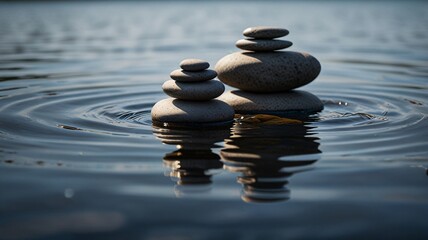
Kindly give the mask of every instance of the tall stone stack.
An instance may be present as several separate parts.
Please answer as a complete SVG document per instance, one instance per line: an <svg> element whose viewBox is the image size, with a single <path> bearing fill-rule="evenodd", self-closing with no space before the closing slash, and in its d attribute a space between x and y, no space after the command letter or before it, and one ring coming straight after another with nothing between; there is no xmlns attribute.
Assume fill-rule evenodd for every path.
<svg viewBox="0 0 428 240"><path fill-rule="evenodd" d="M293 90L311 82L319 75L321 68L319 61L308 53L288 51L278 51L292 46L290 41L276 39L288 35L289 31L283 28L269 27L252 27L244 30L243 35L247 38L236 41L236 46L245 51L241 52L236 52L226 56L219 60L215 67L219 79L226 84L239 89L223 94L219 99L227 103L234 108L237 113L264 113L287 112L302 112L309 113L321 111L323 107L321 100L311 93L305 91Z"/></svg>
<svg viewBox="0 0 428 240"><path fill-rule="evenodd" d="M233 121L234 111L229 105L221 101L215 99L223 93L225 89L224 85L219 80L213 80L218 74L214 71L209 69L209 63L203 60L197 59L185 59L180 64L181 69L177 69L170 73L171 80L166 81L162 87L163 91L172 98L165 99L158 102L154 105L151 112L152 118L154 124L166 127L170 125L187 125L194 126L199 124L203 126L228 124Z"/></svg>

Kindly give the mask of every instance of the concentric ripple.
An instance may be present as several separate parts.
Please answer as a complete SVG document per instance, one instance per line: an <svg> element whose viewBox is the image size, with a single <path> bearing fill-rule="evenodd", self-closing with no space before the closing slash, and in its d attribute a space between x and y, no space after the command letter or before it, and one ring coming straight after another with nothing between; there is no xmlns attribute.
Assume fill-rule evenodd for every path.
<svg viewBox="0 0 428 240"><path fill-rule="evenodd" d="M133 152L137 155L141 153L141 145L137 144L138 139L151 139L150 144L156 146L156 140L153 141L150 111L156 100L165 96L160 92L158 84L128 85L112 82L100 85L97 80L93 81L51 84L47 87L42 85L26 86L27 82L19 82L23 87L5 87L0 91L5 95L1 98L2 104L1 108L2 116L1 120L3 141L2 145L9 150L24 143L34 149L53 148L62 148L58 153L65 158L82 146L95 148L100 145L109 145L112 152L99 153L97 157L108 157L126 149L127 155ZM324 154L330 157L355 154L359 157L374 157L378 155L400 157L400 153L411 153L417 156L425 151L423 147L426 143L425 139L426 133L420 130L427 127L426 114L425 89L420 87L397 88L393 86L373 85L363 81L357 85L340 84L335 81L320 81L320 87L313 91L325 103L325 108L322 112L311 117L309 123L313 128L310 132L319 134ZM59 147L66 145L66 149ZM50 158L44 155L45 160ZM330 91L336 89L341 91Z"/></svg>
<svg viewBox="0 0 428 240"><path fill-rule="evenodd" d="M151 138L152 134L150 115L150 110L159 94L149 90L157 88L157 84L144 86L145 91L132 85L106 84L100 84L96 81L87 81L80 83L49 83L49 87L43 86L43 82L32 87L26 87L11 89L3 89L3 93L8 94L1 99L2 103L0 110L2 114L0 121L2 137L1 144L2 148L13 154L5 159L13 158L13 163L18 165L35 166L51 166L74 169L78 168L84 171L93 170L116 171L117 167L126 164L131 171L141 171L142 163L134 163L144 156L149 156L156 153L159 146L155 140L150 141L144 140L144 144L153 144L153 151L145 153L141 148L141 139ZM99 147L108 147L108 151L98 152ZM117 163L117 159L126 158L125 162ZM90 157L91 161L84 160L81 156ZM25 87L28 82L17 82Z"/></svg>
<svg viewBox="0 0 428 240"><path fill-rule="evenodd" d="M325 148L329 149L326 154L341 155L356 155L371 159L381 156L387 159L408 159L417 156L422 156L425 151L424 147L427 143L427 133L423 130L428 127L426 101L428 88L419 86L392 86L385 84L374 84L364 81L350 87L333 81L323 83L322 87L318 88L319 96L325 104L325 109L315 117L313 125L317 127L315 131L319 132ZM332 93L331 89L338 89ZM330 151L330 146L335 149Z"/></svg>

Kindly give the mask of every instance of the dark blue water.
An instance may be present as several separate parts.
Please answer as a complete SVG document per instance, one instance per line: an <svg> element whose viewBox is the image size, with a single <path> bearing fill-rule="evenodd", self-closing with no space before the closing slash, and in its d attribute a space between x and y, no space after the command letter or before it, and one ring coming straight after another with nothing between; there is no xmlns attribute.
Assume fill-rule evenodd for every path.
<svg viewBox="0 0 428 240"><path fill-rule="evenodd" d="M342 239L428 239L428 191L428 4L421 2L285 2L112 2L0 3L0 239ZM166 97L160 87L183 58L202 58L214 65L223 56L237 50L234 46L244 28L257 25L273 25L288 28L294 51L307 51L320 60L323 69L317 80L301 89L314 93L324 102L325 108L321 113L309 116L304 123L274 126L237 122L230 129L202 130L165 129L152 127L150 110L156 101Z"/></svg>

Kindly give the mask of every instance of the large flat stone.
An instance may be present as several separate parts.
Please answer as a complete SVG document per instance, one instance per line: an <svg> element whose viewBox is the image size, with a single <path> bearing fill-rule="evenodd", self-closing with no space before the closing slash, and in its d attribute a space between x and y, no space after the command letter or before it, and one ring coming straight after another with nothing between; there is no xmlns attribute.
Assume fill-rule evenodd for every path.
<svg viewBox="0 0 428 240"><path fill-rule="evenodd" d="M318 60L314 57L307 53L288 51L278 51L274 52L238 52L227 55L218 61L215 67L219 79L227 85L246 91L253 92L279 92L288 91L305 85L313 81L319 74L321 70L321 66Z"/></svg>
<svg viewBox="0 0 428 240"><path fill-rule="evenodd" d="M202 123L223 122L232 121L234 116L234 109L224 102L215 99L208 101L198 102L182 100L171 98L158 101L153 107L151 112L152 120L165 123Z"/></svg>
<svg viewBox="0 0 428 240"><path fill-rule="evenodd" d="M218 99L223 101L230 105L238 113L265 113L280 112L278 113L297 112L312 113L321 111L323 108L323 103L319 98L309 92L298 90L280 93L271 93L267 94L253 93L236 90L227 92L220 96Z"/></svg>

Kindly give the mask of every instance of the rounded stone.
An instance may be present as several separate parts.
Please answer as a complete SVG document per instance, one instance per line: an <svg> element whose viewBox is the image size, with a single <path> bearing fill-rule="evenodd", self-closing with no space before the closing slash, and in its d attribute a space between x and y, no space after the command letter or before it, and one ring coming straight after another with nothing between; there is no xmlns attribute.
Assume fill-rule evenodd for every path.
<svg viewBox="0 0 428 240"><path fill-rule="evenodd" d="M218 98L230 105L238 113L266 113L279 112L283 113L292 112L299 112L312 113L321 111L323 108L323 103L319 98L309 92L296 90L287 92L263 94L246 92L238 90L237 90L227 92Z"/></svg>
<svg viewBox="0 0 428 240"><path fill-rule="evenodd" d="M201 71L209 68L210 64L206 61L199 59L186 59L182 61L181 60L180 66L183 70L188 71Z"/></svg>
<svg viewBox="0 0 428 240"><path fill-rule="evenodd" d="M277 38L285 36L289 34L289 31L286 29L276 27L262 26L259 26L255 27L250 27L244 30L243 33L244 36L259 39L270 39Z"/></svg>
<svg viewBox="0 0 428 240"><path fill-rule="evenodd" d="M199 71L195 72L182 70L180 69L176 69L178 70L175 70L170 73L170 77L174 80L182 82L194 82L207 81L213 79L217 76L217 73L213 70L208 69L208 70Z"/></svg>
<svg viewBox="0 0 428 240"><path fill-rule="evenodd" d="M224 102L216 99L207 101L196 102L170 98L157 102L153 107L151 111L152 120L159 122L168 123L204 123L223 122L232 121L234 116L234 109Z"/></svg>
<svg viewBox="0 0 428 240"><path fill-rule="evenodd" d="M288 91L305 85L313 81L319 74L321 70L321 66L318 60L314 57L307 53L294 52L290 51L277 51L275 52L237 52L228 55L219 60L215 67L218 74L218 78L224 83L231 86L245 91L254 92L279 92Z"/></svg>
<svg viewBox="0 0 428 240"><path fill-rule="evenodd" d="M292 46L292 42L284 40L277 40L257 39L241 39L236 42L236 47L237 47L243 50L256 51L272 51L284 49L289 47Z"/></svg>
<svg viewBox="0 0 428 240"><path fill-rule="evenodd" d="M225 89L224 84L217 80L212 80L201 82L180 82L172 80L168 80L163 84L162 88L165 93L170 96L174 98L185 100L201 101L205 101L213 99L219 96L223 93Z"/></svg>

